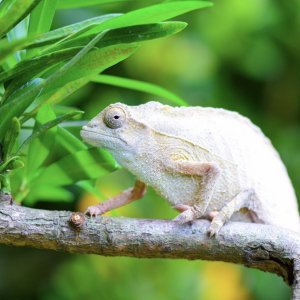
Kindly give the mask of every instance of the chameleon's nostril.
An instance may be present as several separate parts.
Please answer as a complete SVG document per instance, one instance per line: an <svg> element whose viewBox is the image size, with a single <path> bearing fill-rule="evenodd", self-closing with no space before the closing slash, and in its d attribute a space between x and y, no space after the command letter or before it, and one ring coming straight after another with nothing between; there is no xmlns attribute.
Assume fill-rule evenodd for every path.
<svg viewBox="0 0 300 300"><path fill-rule="evenodd" d="M95 123L89 123L85 126L83 127L88 128L93 128L97 127L97 124Z"/></svg>

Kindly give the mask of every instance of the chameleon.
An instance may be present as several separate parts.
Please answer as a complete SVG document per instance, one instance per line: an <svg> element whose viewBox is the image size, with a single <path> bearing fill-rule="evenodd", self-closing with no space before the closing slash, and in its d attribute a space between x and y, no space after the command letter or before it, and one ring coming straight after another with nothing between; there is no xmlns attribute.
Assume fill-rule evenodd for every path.
<svg viewBox="0 0 300 300"><path fill-rule="evenodd" d="M110 104L82 128L81 137L89 144L109 150L118 163L136 176L135 186L97 205L88 207L86 213L91 216L99 215L143 197L148 184L180 213L173 220L181 225L201 218L211 220L207 233L211 236L215 236L226 222L231 221L251 222L275 225L294 231L300 232L300 221L295 193L286 169L278 153L260 129L247 118L237 113L220 108L199 107L173 107L153 101L136 106L129 106L122 103Z"/></svg>

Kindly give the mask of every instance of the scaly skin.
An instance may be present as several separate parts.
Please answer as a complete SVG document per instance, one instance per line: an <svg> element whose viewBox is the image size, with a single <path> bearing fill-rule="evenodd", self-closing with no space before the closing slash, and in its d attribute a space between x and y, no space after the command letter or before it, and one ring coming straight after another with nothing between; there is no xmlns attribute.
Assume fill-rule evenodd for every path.
<svg viewBox="0 0 300 300"><path fill-rule="evenodd" d="M209 231L210 235L216 234L226 221L231 219L247 222L257 222L276 225L295 231L300 231L300 225L295 194L285 168L278 154L269 141L258 128L247 119L236 113L220 109L197 107L172 107L155 102L150 102L145 104L131 107L121 103L111 105L101 112L85 126L81 132L83 139L90 144L110 150L118 162L134 174L142 182L151 186L174 207L182 213L174 220L183 223L199 218L213 219ZM132 201L130 194L120 202L124 204ZM111 204L106 207L110 209L121 205Z"/></svg>

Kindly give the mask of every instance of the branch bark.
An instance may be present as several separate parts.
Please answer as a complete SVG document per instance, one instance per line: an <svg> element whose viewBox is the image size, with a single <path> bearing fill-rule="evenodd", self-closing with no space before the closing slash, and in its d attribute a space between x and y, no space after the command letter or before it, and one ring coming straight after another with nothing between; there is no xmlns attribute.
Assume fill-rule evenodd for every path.
<svg viewBox="0 0 300 300"><path fill-rule="evenodd" d="M61 211L48 211L1 203L0 208L0 243L18 246L28 246L43 249L50 249L76 253L91 253L109 256L127 256L151 258L174 258L197 259L231 262L278 274L293 288L293 300L300 300L300 235L284 229L273 226L258 224L232 222L223 227L217 237L209 238L207 232L209 221L199 220L189 224L179 225L174 222L166 220L156 220L134 219L120 217L116 218L109 217L85 218L84 224L76 229L70 225L71 212Z"/></svg>

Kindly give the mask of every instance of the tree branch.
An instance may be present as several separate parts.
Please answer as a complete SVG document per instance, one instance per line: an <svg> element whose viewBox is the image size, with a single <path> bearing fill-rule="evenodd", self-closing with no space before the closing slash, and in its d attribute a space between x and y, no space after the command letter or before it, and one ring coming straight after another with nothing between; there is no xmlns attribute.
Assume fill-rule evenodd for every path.
<svg viewBox="0 0 300 300"><path fill-rule="evenodd" d="M172 221L162 220L151 220L109 217L85 218L85 222L80 228L76 229L70 225L71 212L61 211L50 211L26 208L21 206L2 203L0 207L0 243L5 244L80 253L91 253L110 256L126 256L155 258L174 258L197 259L231 262L278 274L289 284L293 286L293 300L300 300L300 235L278 227L259 224L232 222L223 227L216 238L208 238L207 233L209 222L204 220L200 220L184 225L179 225Z"/></svg>

